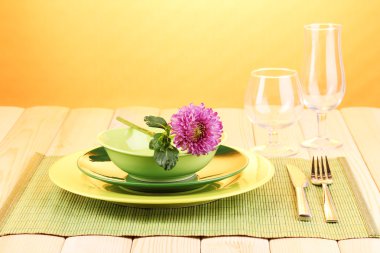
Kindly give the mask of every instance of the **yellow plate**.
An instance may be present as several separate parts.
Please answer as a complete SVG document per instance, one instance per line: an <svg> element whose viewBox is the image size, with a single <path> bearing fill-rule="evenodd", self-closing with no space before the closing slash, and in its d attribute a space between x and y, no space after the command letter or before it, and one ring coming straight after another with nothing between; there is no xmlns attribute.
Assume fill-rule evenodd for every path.
<svg viewBox="0 0 380 253"><path fill-rule="evenodd" d="M145 193L128 190L116 185L112 185L89 177L82 173L77 167L77 160L84 152L80 152L66 156L57 161L49 170L50 179L59 187L73 193L95 199L113 202L118 204L141 207L180 207L196 205L213 201L219 199L241 194L261 186L270 180L274 174L274 168L270 161L259 155L236 148L236 149L244 154L249 158L249 162L246 168L239 174L223 180L209 184L204 187L191 191L176 193Z"/></svg>

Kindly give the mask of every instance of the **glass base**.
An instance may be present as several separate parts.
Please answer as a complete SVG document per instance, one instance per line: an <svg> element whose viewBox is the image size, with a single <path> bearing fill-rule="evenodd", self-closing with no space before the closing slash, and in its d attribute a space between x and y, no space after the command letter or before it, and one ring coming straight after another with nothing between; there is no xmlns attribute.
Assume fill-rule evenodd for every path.
<svg viewBox="0 0 380 253"><path fill-rule="evenodd" d="M343 144L339 141L334 139L326 138L322 138L317 137L310 139L303 142L302 141L302 146L306 148L317 149L335 149L341 147Z"/></svg>
<svg viewBox="0 0 380 253"><path fill-rule="evenodd" d="M298 149L297 148L284 145L277 145L273 146L269 145L264 145L260 146L257 146L253 148L253 151L259 154L269 158L274 157L286 157L294 155L298 153Z"/></svg>

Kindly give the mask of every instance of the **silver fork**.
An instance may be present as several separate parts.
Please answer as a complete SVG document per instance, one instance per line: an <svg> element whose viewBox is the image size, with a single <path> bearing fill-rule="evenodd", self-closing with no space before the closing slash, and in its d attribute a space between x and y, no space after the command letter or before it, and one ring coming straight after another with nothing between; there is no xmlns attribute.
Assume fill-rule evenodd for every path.
<svg viewBox="0 0 380 253"><path fill-rule="evenodd" d="M315 163L315 159L313 155L311 174L311 180L312 184L317 185L322 185L323 193L323 201L324 211L326 222L330 223L334 223L338 222L338 217L336 209L331 194L329 190L328 185L333 183L332 176L330 168L327 157L325 155L325 166L322 157L320 157L320 163L318 157L316 157L316 166ZM326 166L326 171L325 169Z"/></svg>

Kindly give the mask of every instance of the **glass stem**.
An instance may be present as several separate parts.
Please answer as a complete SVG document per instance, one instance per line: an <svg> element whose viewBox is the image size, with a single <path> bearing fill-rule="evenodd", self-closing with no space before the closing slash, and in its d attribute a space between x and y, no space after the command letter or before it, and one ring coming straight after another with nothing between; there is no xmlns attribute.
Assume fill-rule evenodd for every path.
<svg viewBox="0 0 380 253"><path fill-rule="evenodd" d="M326 113L317 113L317 120L318 134L318 138L326 138L326 117L327 117Z"/></svg>
<svg viewBox="0 0 380 253"><path fill-rule="evenodd" d="M274 146L278 144L278 133L277 131L273 129L269 129L268 138L268 145L270 146Z"/></svg>

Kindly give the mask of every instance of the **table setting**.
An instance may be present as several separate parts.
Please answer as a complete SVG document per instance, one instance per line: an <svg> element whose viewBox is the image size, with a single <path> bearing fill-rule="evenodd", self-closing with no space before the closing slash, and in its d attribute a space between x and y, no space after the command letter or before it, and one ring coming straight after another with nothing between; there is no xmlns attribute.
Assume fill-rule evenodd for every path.
<svg viewBox="0 0 380 253"><path fill-rule="evenodd" d="M56 234L63 236L72 236L88 233L100 234L104 233L116 236L125 235L145 236L161 234L165 235L210 236L223 235L227 230L230 235L235 233L267 238L298 236L306 235L339 239L348 236L368 236L358 208L352 205L355 201L344 172L343 163L339 159L329 160L337 179L335 184L339 186L333 193L339 210L340 222L333 226L324 222L324 215L320 203L321 195L318 187L307 190L313 217L308 217L308 221L319 227L310 226L308 222L299 221L303 214L296 210L293 188L286 166L293 166L296 170L303 169L301 173L310 174L309 162L302 159L275 158L271 160L259 157L251 164L247 164L247 158L236 165L245 166L244 172L236 179L232 175L232 181L228 178L208 185L204 188L189 191L180 189L167 193L161 193L159 188L149 189L126 190L119 188L117 183L109 182L110 179L117 180L113 175L103 179L90 174L83 175L79 169L68 171L78 159L78 153L61 158L53 157L44 159L35 173L7 219L3 233L11 233L20 229L26 232ZM232 148L226 151L228 156L242 155ZM75 194L63 191L48 181L49 175L53 182L62 188ZM219 199L238 194L238 197L224 199L207 204L211 200ZM101 161L104 161L104 153L98 153ZM263 185L255 191L249 190ZM181 223L179 230L174 227ZM36 221L44 221L36 226ZM123 205L135 206L130 208ZM194 207L182 207L189 205Z"/></svg>
<svg viewBox="0 0 380 253"><path fill-rule="evenodd" d="M368 153L363 143L371 138L358 137L352 133L356 124L366 124L346 119L355 113L347 109L340 112L336 109L343 99L346 87L341 48L341 25L329 23L305 25L305 63L300 77L296 70L284 67L276 68L269 67L254 69L250 74L244 97L244 109L212 108L202 103L198 104L190 103L176 109L166 110L144 107L123 108L119 110L95 109L70 109L58 107L43 107L31 108L18 114L21 119L5 138L3 152L5 162L7 153L27 129L20 125L35 120L35 128L42 127L33 135L29 150L24 153L25 162L14 165L20 171L11 175L13 189L4 193L0 219L0 238L18 235L48 235L62 237L99 236L140 237L161 236L210 238L224 236L241 236L270 239L287 238L314 238L339 241L351 239L380 237L379 209L380 205L377 172ZM51 134L45 144L37 144L45 131ZM105 119L97 125L91 121L100 115ZM39 124L51 116L48 125ZM74 127L81 130L75 134Z"/></svg>

